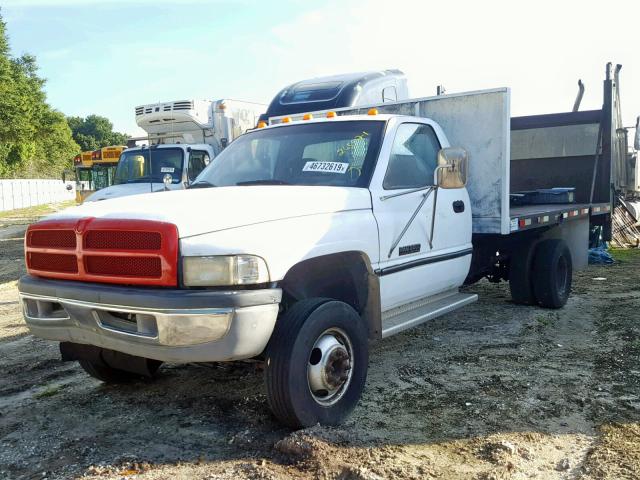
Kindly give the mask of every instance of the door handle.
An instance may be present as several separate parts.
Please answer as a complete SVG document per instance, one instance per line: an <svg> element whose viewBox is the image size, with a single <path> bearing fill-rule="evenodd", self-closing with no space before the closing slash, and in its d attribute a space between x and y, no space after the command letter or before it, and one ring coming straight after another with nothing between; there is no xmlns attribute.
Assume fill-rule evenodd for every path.
<svg viewBox="0 0 640 480"><path fill-rule="evenodd" d="M453 209L455 213L459 213L464 212L465 208L465 205L463 201L459 200L453 202Z"/></svg>

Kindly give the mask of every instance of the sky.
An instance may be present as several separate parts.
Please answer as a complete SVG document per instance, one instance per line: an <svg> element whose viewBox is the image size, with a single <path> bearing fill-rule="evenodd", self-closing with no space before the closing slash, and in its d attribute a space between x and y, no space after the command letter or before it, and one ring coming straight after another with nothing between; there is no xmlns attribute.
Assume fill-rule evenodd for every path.
<svg viewBox="0 0 640 480"><path fill-rule="evenodd" d="M283 0L257 1L249 0L0 0L0 12L6 21L13 54L35 54L50 104L67 115L104 115L112 121L116 130L137 136L143 133L135 124L134 107L141 104L182 99L232 98L267 103L282 87L301 79L348 72L400 68L407 76L412 97L435 95L437 85L444 85L448 93L510 86L512 116L570 111L577 92L577 82L580 77L587 86L581 109L600 109L606 62L621 63L621 102L625 126L632 126L640 112L640 59L637 34L640 4L637 0L622 1L614 4L601 1L539 0L532 2L489 0L415 0L327 0L323 1Z"/></svg>

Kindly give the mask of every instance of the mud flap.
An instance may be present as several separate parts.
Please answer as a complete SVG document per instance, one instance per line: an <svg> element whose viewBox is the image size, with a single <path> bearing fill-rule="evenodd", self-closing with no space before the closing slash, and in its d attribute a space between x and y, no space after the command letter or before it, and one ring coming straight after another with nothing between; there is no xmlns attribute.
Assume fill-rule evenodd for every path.
<svg viewBox="0 0 640 480"><path fill-rule="evenodd" d="M147 377L153 377L161 362L98 347L92 345L78 344L70 342L60 342L60 348L61 356L63 361L68 361L87 360L100 366L108 367L133 373Z"/></svg>

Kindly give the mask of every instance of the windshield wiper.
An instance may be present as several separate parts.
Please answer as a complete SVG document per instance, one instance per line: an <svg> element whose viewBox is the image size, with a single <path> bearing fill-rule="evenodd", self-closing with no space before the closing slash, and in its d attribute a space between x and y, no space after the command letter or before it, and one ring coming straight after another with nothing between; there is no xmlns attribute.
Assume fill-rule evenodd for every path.
<svg viewBox="0 0 640 480"><path fill-rule="evenodd" d="M290 183L285 181L274 179L263 179L259 180L255 180L238 182L236 184L237 186L258 185L290 185Z"/></svg>
<svg viewBox="0 0 640 480"><path fill-rule="evenodd" d="M146 175L146 176L137 177L133 179L129 179L125 182L127 183L148 183L151 181L156 181L150 176Z"/></svg>
<svg viewBox="0 0 640 480"><path fill-rule="evenodd" d="M189 189L196 188L207 188L216 187L216 185L206 180L200 180L199 182L193 183L188 187Z"/></svg>

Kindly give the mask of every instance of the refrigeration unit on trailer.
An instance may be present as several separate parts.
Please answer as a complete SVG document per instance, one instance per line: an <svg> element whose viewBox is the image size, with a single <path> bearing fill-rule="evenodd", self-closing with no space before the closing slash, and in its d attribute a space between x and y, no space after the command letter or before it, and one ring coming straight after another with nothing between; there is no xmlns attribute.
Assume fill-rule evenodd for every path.
<svg viewBox="0 0 640 480"><path fill-rule="evenodd" d="M132 143L136 141L146 141L147 145L130 148L122 153L114 179L114 185L89 197L86 201L95 201L130 195L157 191L183 189L189 185L197 176L230 142L249 129L254 128L261 113L265 111L266 105L229 99L213 100L186 100L143 105L135 108L136 124L147 133L146 137L131 139Z"/></svg>
<svg viewBox="0 0 640 480"><path fill-rule="evenodd" d="M601 110L510 118L510 89L502 88L410 100L318 114L299 121L289 119L245 133L223 151L186 190L87 204L57 213L29 227L25 241L27 273L18 283L26 321L33 335L60 342L63 360L77 360L89 374L106 382L118 382L144 375L152 377L162 362L201 362L255 359L263 362L268 403L278 419L292 427L340 423L355 407L366 383L369 344L475 302L477 295L459 288L485 277L492 281L508 280L514 302L561 309L570 295L573 270L585 265L590 229L610 230L612 164L618 148L613 140L619 104L611 103L619 86L608 67Z"/></svg>

